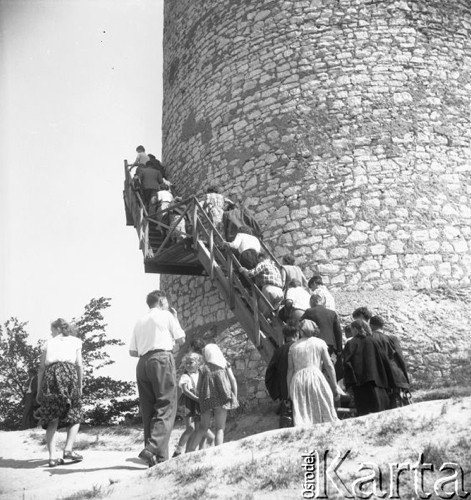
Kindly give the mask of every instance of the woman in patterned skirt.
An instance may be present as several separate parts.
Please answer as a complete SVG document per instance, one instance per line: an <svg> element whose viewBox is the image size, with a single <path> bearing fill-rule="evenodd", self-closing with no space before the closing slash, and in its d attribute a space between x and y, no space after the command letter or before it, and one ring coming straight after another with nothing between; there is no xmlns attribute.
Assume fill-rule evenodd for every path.
<svg viewBox="0 0 471 500"><path fill-rule="evenodd" d="M41 356L38 378L38 396L40 423L46 431L46 441L49 454L49 466L54 467L64 463L64 459L72 461L80 461L84 458L72 450L78 432L82 415L81 401L82 387L82 341L75 337L73 328L64 319L60 318L51 324L52 338L46 341ZM67 438L62 458L56 458L56 430L63 427L67 427Z"/></svg>

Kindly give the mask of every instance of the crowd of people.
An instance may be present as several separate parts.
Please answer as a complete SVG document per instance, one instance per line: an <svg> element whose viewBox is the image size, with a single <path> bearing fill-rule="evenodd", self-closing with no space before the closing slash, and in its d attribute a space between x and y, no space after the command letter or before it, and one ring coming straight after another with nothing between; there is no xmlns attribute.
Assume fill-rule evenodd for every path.
<svg viewBox="0 0 471 500"><path fill-rule="evenodd" d="M275 313L283 325L284 342L276 349L266 371L265 381L269 396L279 402L280 427L303 426L338 420L337 410L340 405L352 407L359 416L405 405L411 402L407 369L398 339L385 333L383 317L373 315L366 306L352 312L352 321L342 329L334 299L317 272L308 281L292 255L284 255L281 267L263 250L260 227L248 211L241 210L211 186L202 200L202 206L213 224L225 239L222 249L233 252L240 264L240 280L245 287L256 284L266 300L259 300L259 310L270 321ZM144 429L144 446L139 456L149 467L169 459L169 437L173 429L178 405L184 409L185 428L172 456L223 443L227 412L238 407L237 382L230 365L217 345L194 341L182 362L182 373L178 380L173 348L184 343L185 335L175 309L170 306L164 292L157 290L148 294L146 300L149 310L135 325L129 348L130 355L137 358L136 375L141 415ZM60 318L51 324L51 338L44 343L38 375L31 374L26 398L24 426L29 426L37 418L46 432L50 468L68 461L77 462L83 459L73 448L82 418L82 343L72 325ZM137 168L133 179L149 213L158 219L175 200L164 168L158 160L139 145L136 160L129 169ZM62 427L68 428L62 458L56 455L56 430Z"/></svg>
<svg viewBox="0 0 471 500"><path fill-rule="evenodd" d="M239 261L240 281L248 289L255 283L266 300L259 299L258 309L270 323L275 313L285 326L282 332L286 342L278 347L268 368L266 376L267 388L272 398L280 400L280 423L291 421L295 426L336 419L335 405L350 405L360 415L397 406L410 400L409 383L406 365L397 338L384 334L384 320L378 316L373 317L365 306L355 310L352 316L353 322L345 327L345 339L336 309L335 299L324 284L321 275L316 273L308 281L292 255L284 255L281 267L267 253L261 243L261 232L252 219L231 219L235 205L214 186L210 186L200 202L214 226L225 239L223 249L230 250ZM313 409L313 401L317 401L317 410ZM185 432L190 435L190 425Z"/></svg>
<svg viewBox="0 0 471 500"><path fill-rule="evenodd" d="M280 427L311 425L338 420L336 408L346 406L359 416L407 405L411 403L410 386L407 368L398 339L384 332L385 320L378 315L373 316L367 307L361 307L352 312L352 322L345 326L345 343L336 311L326 308L324 299L314 291L310 300L310 306L302 316L289 319L283 328L285 343L276 350L267 368L265 378L266 387L272 399L279 401Z"/></svg>

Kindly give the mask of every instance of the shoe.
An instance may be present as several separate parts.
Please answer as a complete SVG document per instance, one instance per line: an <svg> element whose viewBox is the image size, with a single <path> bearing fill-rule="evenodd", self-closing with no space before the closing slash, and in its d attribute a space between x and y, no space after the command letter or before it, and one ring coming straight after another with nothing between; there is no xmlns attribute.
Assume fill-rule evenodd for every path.
<svg viewBox="0 0 471 500"><path fill-rule="evenodd" d="M83 456L82 456L74 451L68 451L64 450L63 455L63 459L71 460L73 462L79 462L83 460Z"/></svg>
<svg viewBox="0 0 471 500"><path fill-rule="evenodd" d="M151 451L145 448L139 453L138 457L146 463L150 468L158 463L157 458Z"/></svg>
<svg viewBox="0 0 471 500"><path fill-rule="evenodd" d="M64 464L64 460L60 458L56 459L50 459L48 465L50 467L55 467L59 465L63 465Z"/></svg>

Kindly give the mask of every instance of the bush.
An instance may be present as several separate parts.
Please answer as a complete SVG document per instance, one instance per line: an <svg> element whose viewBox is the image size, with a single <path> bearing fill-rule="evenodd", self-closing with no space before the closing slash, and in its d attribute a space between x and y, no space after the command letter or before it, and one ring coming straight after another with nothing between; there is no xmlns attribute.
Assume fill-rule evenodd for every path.
<svg viewBox="0 0 471 500"><path fill-rule="evenodd" d="M126 423L130 421L134 422L139 419L139 401L137 397L132 399L121 399L123 400L112 399L108 401L100 401L94 405L88 405L84 413L84 422L90 426L111 425L115 425L121 423Z"/></svg>

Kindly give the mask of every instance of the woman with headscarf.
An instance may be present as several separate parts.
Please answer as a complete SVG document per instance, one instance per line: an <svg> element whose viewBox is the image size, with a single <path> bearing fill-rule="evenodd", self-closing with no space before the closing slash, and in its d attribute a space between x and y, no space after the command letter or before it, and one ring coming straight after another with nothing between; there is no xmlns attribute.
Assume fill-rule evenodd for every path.
<svg viewBox="0 0 471 500"><path fill-rule="evenodd" d="M49 454L49 467L53 467L63 464L65 459L73 462L80 461L84 458L74 451L73 447L79 428L82 417L81 397L82 391L82 341L75 337L75 331L64 319L60 318L51 324L51 330L52 338L46 341L41 356L38 377L38 396L40 423L46 431L46 442ZM67 426L67 436L62 458L56 458L56 449L55 444L56 430Z"/></svg>
<svg viewBox="0 0 471 500"><path fill-rule="evenodd" d="M224 441L224 433L227 415L227 410L238 408L237 393L237 383L232 371L219 347L215 344L207 344L203 350L203 356L205 363L200 369L200 374L198 382L197 391L199 398L201 417L200 427L195 434L193 445L189 451L193 451L202 438L207 432L209 428L212 413L214 413L215 427L215 446L222 444Z"/></svg>
<svg viewBox="0 0 471 500"><path fill-rule="evenodd" d="M294 426L310 426L317 423L330 422L338 420L333 401L339 397L334 368L328 352L328 347L324 340L316 337L319 331L318 326L311 320L302 320L299 326L300 339L291 346L288 356L288 373L287 380L291 399L293 403Z"/></svg>
<svg viewBox="0 0 471 500"><path fill-rule="evenodd" d="M351 323L351 330L353 337L345 345L343 353L344 373L344 382L347 389L351 388L359 416L388 409L389 405L388 389L393 382L391 368L386 355L382 351L380 345L372 335L369 325L362 319L357 319Z"/></svg>

